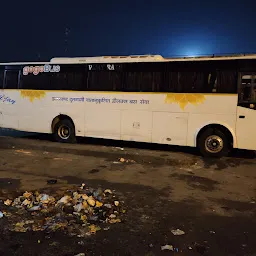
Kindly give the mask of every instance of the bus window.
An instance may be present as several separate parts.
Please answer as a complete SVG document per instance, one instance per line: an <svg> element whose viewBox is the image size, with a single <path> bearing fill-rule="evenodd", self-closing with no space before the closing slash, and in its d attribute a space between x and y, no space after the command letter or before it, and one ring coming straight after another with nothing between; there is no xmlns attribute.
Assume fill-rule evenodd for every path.
<svg viewBox="0 0 256 256"><path fill-rule="evenodd" d="M157 92L159 92L161 87L164 82L164 77L163 72L153 72L152 90L152 91Z"/></svg>
<svg viewBox="0 0 256 256"><path fill-rule="evenodd" d="M31 73L27 75L23 75L20 83L20 87L21 89L40 90L49 90L50 86L50 84L49 73L39 73L37 76Z"/></svg>
<svg viewBox="0 0 256 256"><path fill-rule="evenodd" d="M5 71L5 78L4 89L18 89L19 73L19 71L17 70L9 70Z"/></svg>
<svg viewBox="0 0 256 256"><path fill-rule="evenodd" d="M140 79L141 75L140 72L124 72L123 89L123 91L130 91L139 92L140 90Z"/></svg>
<svg viewBox="0 0 256 256"><path fill-rule="evenodd" d="M155 73L151 72L140 72L139 76L137 77L140 89L138 90L141 92L152 92L153 90L153 74Z"/></svg>
<svg viewBox="0 0 256 256"><path fill-rule="evenodd" d="M68 85L67 74L62 72L60 73L53 73L49 74L50 86L47 90L67 90L69 89Z"/></svg>
<svg viewBox="0 0 256 256"><path fill-rule="evenodd" d="M217 79L216 92L219 93L237 93L237 81L238 75L236 71L231 71L219 70L221 71L217 71Z"/></svg>
<svg viewBox="0 0 256 256"><path fill-rule="evenodd" d="M239 94L239 103L256 103L256 75L250 74L242 74L241 77L240 87Z"/></svg>
<svg viewBox="0 0 256 256"><path fill-rule="evenodd" d="M70 72L66 74L67 78L67 82L68 90L73 90L82 91L86 90L86 86L85 73L81 72Z"/></svg>
<svg viewBox="0 0 256 256"><path fill-rule="evenodd" d="M111 71L90 71L89 70L88 75L87 89L91 91L111 91L115 90L120 89L121 85L121 72Z"/></svg>

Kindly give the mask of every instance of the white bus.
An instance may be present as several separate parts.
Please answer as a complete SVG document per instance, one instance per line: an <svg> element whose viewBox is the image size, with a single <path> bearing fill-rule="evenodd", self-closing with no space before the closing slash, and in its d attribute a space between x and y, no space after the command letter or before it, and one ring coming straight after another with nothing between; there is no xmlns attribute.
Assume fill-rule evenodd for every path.
<svg viewBox="0 0 256 256"><path fill-rule="evenodd" d="M204 156L220 156L227 155L231 148L238 148L252 150L256 150L256 99L255 95L256 83L256 55L185 58L164 58L160 55L144 56L116 56L76 58L53 58L49 63L0 63L0 127L30 132L47 133L52 133L57 141L70 143L75 142L77 136L82 136L120 140L198 147Z"/></svg>

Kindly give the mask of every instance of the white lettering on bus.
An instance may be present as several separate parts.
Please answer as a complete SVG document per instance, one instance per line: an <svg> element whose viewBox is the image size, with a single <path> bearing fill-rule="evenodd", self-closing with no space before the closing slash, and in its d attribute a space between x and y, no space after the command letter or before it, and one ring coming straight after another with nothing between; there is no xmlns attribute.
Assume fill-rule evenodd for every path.
<svg viewBox="0 0 256 256"><path fill-rule="evenodd" d="M115 68L113 64L112 65L110 64L107 65L108 70L115 70Z"/></svg>

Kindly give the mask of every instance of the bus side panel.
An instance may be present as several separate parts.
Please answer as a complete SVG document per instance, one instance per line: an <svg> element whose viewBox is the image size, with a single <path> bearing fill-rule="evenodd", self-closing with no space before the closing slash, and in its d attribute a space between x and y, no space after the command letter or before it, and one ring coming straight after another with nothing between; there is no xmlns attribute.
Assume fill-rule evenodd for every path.
<svg viewBox="0 0 256 256"><path fill-rule="evenodd" d="M85 98L88 100L85 104L85 114L84 116L85 120L84 129L85 133L84 136L91 137L99 138L112 139L120 140L121 120L121 112L120 108L119 108L114 105L109 103L110 102L109 98L105 95L88 93ZM103 98L104 102L100 102Z"/></svg>
<svg viewBox="0 0 256 256"><path fill-rule="evenodd" d="M25 94L21 92L19 113L19 130L31 132L48 133L52 133L51 126L53 119L61 114L66 115L71 118L75 125L76 133L77 136L84 136L84 101L71 101L71 99L83 97L83 93L71 92L57 92L27 91L27 89ZM58 99L66 97L67 101L59 100L54 100L56 98ZM33 98L35 94L39 98ZM41 92L41 98L38 96Z"/></svg>
<svg viewBox="0 0 256 256"><path fill-rule="evenodd" d="M205 101L203 104L196 107L190 112L188 126L187 146L196 146L196 138L198 133L201 129L207 125L215 124L219 124L225 126L232 133L234 140L234 147L236 147L236 135L235 135L237 103L237 95L223 95L213 94L211 95L205 95Z"/></svg>
<svg viewBox="0 0 256 256"><path fill-rule="evenodd" d="M155 143L166 144L175 145L179 145L183 146L186 145L187 132L188 122L188 113L183 113L153 112L153 123L152 142Z"/></svg>
<svg viewBox="0 0 256 256"><path fill-rule="evenodd" d="M235 114L231 115L223 114L190 114L189 119L188 127L187 146L190 146L195 147L196 145L196 141L197 135L202 128L208 125L215 124L223 125L225 127L231 132L234 138L234 141L236 141L235 132L236 120L236 116ZM236 143L234 143L235 147Z"/></svg>
<svg viewBox="0 0 256 256"><path fill-rule="evenodd" d="M1 90L1 98L0 102L1 106L2 125L3 128L15 129L19 129L18 124L19 110L21 106L19 100L19 96L17 91L13 90Z"/></svg>
<svg viewBox="0 0 256 256"><path fill-rule="evenodd" d="M151 142L152 122L152 113L151 111L135 110L123 110L122 112L121 127L121 140L131 141L146 142Z"/></svg>

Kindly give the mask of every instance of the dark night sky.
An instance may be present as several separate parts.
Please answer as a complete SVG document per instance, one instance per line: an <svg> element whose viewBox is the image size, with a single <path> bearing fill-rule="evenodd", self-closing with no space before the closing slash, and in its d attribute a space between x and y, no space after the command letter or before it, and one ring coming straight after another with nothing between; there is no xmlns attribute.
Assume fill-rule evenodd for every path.
<svg viewBox="0 0 256 256"><path fill-rule="evenodd" d="M9 61L37 61L39 52L42 60L48 60L52 57L65 56L121 55L142 54L160 54L164 56L183 55L193 55L256 52L256 1L237 0L229 1L225 0L205 1L180 0L176 1L168 0L159 0L155 1L145 0L111 0L107 1L99 0L88 1L72 0L30 1L10 0L1 2L1 14L0 19L2 26L2 36L0 46L0 62ZM65 53L65 27L71 28L68 38L68 52Z"/></svg>

